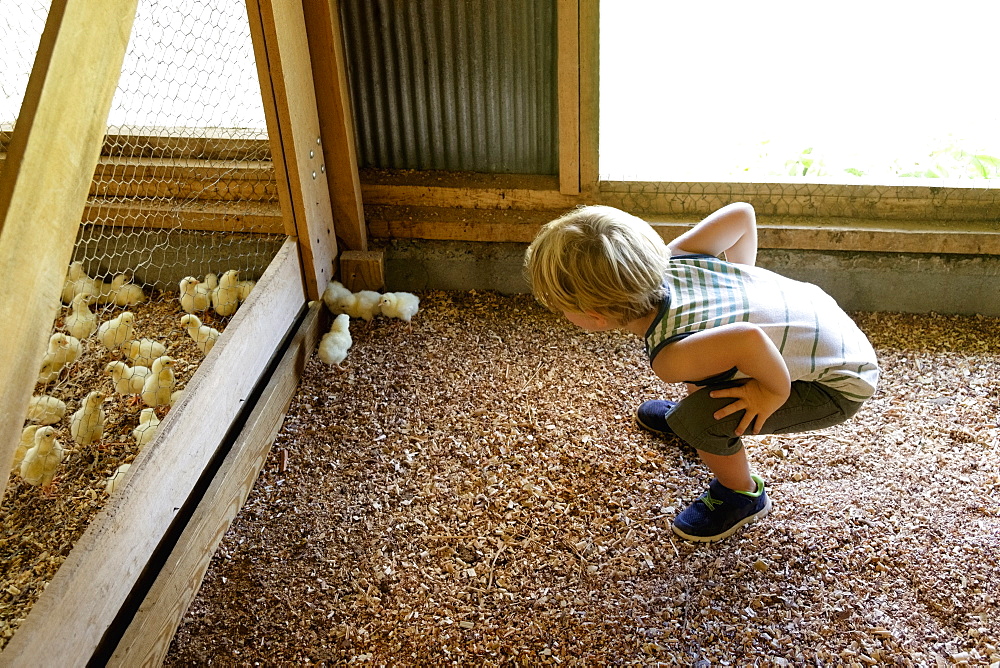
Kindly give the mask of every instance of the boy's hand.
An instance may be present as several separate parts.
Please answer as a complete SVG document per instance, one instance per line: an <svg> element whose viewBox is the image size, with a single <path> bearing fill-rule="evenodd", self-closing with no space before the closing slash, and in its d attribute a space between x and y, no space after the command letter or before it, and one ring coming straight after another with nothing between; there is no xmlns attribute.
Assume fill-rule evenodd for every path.
<svg viewBox="0 0 1000 668"><path fill-rule="evenodd" d="M766 420L787 401L790 392L778 393L768 389L756 379L750 378L744 384L734 387L715 390L710 392L711 398L724 398L731 397L737 399L714 413L715 420L721 419L741 410L746 410L734 433L738 436L742 436L748 427L753 423L753 434L759 434Z"/></svg>

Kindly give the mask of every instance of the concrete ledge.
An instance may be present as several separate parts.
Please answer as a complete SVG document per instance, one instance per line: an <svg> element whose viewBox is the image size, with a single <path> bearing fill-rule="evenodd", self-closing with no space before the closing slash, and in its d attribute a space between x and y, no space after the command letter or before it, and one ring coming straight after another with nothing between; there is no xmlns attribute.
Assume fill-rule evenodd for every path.
<svg viewBox="0 0 1000 668"><path fill-rule="evenodd" d="M848 311L930 312L1000 316L1000 257L983 255L925 254L779 250L761 249L758 264L788 277L817 284L834 297ZM387 290L495 290L508 294L529 292L522 270L523 254L527 244L397 240L384 244Z"/></svg>

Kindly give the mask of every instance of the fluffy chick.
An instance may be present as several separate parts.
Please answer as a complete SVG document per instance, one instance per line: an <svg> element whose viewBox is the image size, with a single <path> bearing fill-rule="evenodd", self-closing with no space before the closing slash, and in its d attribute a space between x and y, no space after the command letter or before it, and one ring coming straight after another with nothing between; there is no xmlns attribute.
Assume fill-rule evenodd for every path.
<svg viewBox="0 0 1000 668"><path fill-rule="evenodd" d="M96 295L98 291L97 281L86 274L83 262L79 261L75 261L69 267L61 293L62 303L69 304L77 294L85 294Z"/></svg>
<svg viewBox="0 0 1000 668"><path fill-rule="evenodd" d="M64 455L63 448L55 437L56 433L53 427L49 426L38 429L35 433L33 445L25 453L20 465L20 476L30 485L46 488L50 486Z"/></svg>
<svg viewBox="0 0 1000 668"><path fill-rule="evenodd" d="M149 338L141 338L139 339L134 339L123 344L122 349L129 361L134 364L142 366L150 367L155 359L166 354L166 345Z"/></svg>
<svg viewBox="0 0 1000 668"><path fill-rule="evenodd" d="M154 407L170 405L171 395L175 388L176 380L173 371L174 358L163 356L153 361L151 372L145 379L141 395L143 401L147 406Z"/></svg>
<svg viewBox="0 0 1000 668"><path fill-rule="evenodd" d="M348 300L352 300L352 292L348 289L340 282L332 279L327 285L322 295L322 299L327 308L335 315L345 312L342 309L344 303L349 303Z"/></svg>
<svg viewBox="0 0 1000 668"><path fill-rule="evenodd" d="M118 274L109 282L105 282L101 280L96 280L97 291L94 297L94 302L98 304L103 304L114 303L117 291L127 282L128 278L125 274Z"/></svg>
<svg viewBox="0 0 1000 668"><path fill-rule="evenodd" d="M103 436L106 420L106 414L102 407L106 397L102 392L92 391L84 399L82 405L70 418L70 432L74 441L81 446L88 446L100 441Z"/></svg>
<svg viewBox="0 0 1000 668"><path fill-rule="evenodd" d="M80 357L82 350L81 343L76 337L59 332L51 335L49 341L48 348L46 356L59 363L65 366L73 363Z"/></svg>
<svg viewBox="0 0 1000 668"><path fill-rule="evenodd" d="M97 336L100 342L109 350L113 351L134 338L135 321L135 317L133 313L129 311L124 311L119 316L103 323L98 327Z"/></svg>
<svg viewBox="0 0 1000 668"><path fill-rule="evenodd" d="M248 298L250 293L256 285L256 281L250 280L242 280L237 283L239 302L245 302Z"/></svg>
<svg viewBox="0 0 1000 668"><path fill-rule="evenodd" d="M43 425L49 425L54 424L62 420L66 412L66 404L61 400L52 396L43 394L34 396L30 399L26 419L31 422Z"/></svg>
<svg viewBox="0 0 1000 668"><path fill-rule="evenodd" d="M229 270L224 273L219 281L218 285L212 292L212 302L213 308L218 315L223 316L230 316L235 313L239 305L239 274L238 270Z"/></svg>
<svg viewBox="0 0 1000 668"><path fill-rule="evenodd" d="M71 336L83 340L95 332L97 328L97 316L90 310L89 306L93 300L93 295L79 294L72 298L70 314L65 317L65 327Z"/></svg>
<svg viewBox="0 0 1000 668"><path fill-rule="evenodd" d="M29 425L23 428L18 445L15 451L12 470L19 471L21 463L26 453L34 444L35 438L35 434L39 429L43 428L43 425Z"/></svg>
<svg viewBox="0 0 1000 668"><path fill-rule="evenodd" d="M106 485L106 490L109 495L114 493L116 489L117 489L123 485L128 471L130 470L131 464L121 464L112 475L107 478Z"/></svg>
<svg viewBox="0 0 1000 668"><path fill-rule="evenodd" d="M64 364L59 361L52 359L47 353L43 358L35 384L49 385L58 379L63 368Z"/></svg>
<svg viewBox="0 0 1000 668"><path fill-rule="evenodd" d="M184 277L180 282L180 302L183 310L187 313L192 314L202 312L208 309L211 304L211 293L209 288L193 276Z"/></svg>
<svg viewBox="0 0 1000 668"><path fill-rule="evenodd" d="M326 364L339 366L346 358L348 351L352 344L353 340L349 330L350 316L345 313L337 316L334 321L329 332L322 337L318 347L318 356Z"/></svg>
<svg viewBox="0 0 1000 668"><path fill-rule="evenodd" d="M153 438L160 423L160 419L156 414L154 408L145 408L140 412L138 425L132 430L132 434L135 439L137 445L140 450L146 446Z"/></svg>
<svg viewBox="0 0 1000 668"><path fill-rule="evenodd" d="M340 308L340 313L345 313L354 318L360 318L370 322L373 318L381 312L380 301L381 296L378 292L367 290L363 290L352 294L347 298L340 300L339 304Z"/></svg>
<svg viewBox="0 0 1000 668"><path fill-rule="evenodd" d="M142 287L137 284L131 282L127 282L118 286L114 294L114 303L119 306L127 306L141 303L146 300L146 295Z"/></svg>
<svg viewBox="0 0 1000 668"><path fill-rule="evenodd" d="M125 363L120 361L112 361L106 365L105 370L112 377L117 394L127 397L137 395L142 392L145 379L151 372L150 368L141 365L129 366Z"/></svg>
<svg viewBox="0 0 1000 668"><path fill-rule="evenodd" d="M405 292L393 292L383 294L380 302L382 314L388 317L402 320L411 324L412 317L419 311L419 297L411 293Z"/></svg>
<svg viewBox="0 0 1000 668"><path fill-rule="evenodd" d="M183 327L185 327L189 335L194 341L201 352L207 355L211 350L220 336L220 332L216 329L203 324L198 316L190 314L181 317L180 322Z"/></svg>

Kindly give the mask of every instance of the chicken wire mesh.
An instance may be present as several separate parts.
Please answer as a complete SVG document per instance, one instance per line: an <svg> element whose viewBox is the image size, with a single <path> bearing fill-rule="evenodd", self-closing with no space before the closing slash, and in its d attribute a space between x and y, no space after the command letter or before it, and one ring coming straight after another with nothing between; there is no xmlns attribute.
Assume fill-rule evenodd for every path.
<svg viewBox="0 0 1000 668"><path fill-rule="evenodd" d="M53 423L63 444L82 447L91 443L80 436L74 412L85 407L87 395L99 390L105 397L106 429L98 442L134 442L129 433L142 406L167 410L171 391L146 399L137 365L156 373L156 356L177 357L170 390L181 390L285 241L246 6L241 0L183 0L170 3L140 0L107 124L108 128L60 297L61 304L33 394L57 399L58 415L46 413L41 404L32 403L27 416L28 423ZM27 0L6 5L0 19L0 153L4 158L13 134L50 6L45 0ZM180 285L187 276L197 277L199 287L219 287L217 303L208 290L196 294L198 302L208 293L208 307L183 303ZM112 372L111 361L127 364L132 391ZM119 345L125 341L142 341L144 347ZM182 320L186 310L201 321ZM86 477L102 469L91 464ZM126 449L117 458L135 455ZM131 312L132 322L120 319Z"/></svg>

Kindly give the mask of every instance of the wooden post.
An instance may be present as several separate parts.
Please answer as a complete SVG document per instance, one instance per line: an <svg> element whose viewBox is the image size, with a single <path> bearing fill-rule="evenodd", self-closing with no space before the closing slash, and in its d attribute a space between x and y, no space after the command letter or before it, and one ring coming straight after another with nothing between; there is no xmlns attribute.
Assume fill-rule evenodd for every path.
<svg viewBox="0 0 1000 668"><path fill-rule="evenodd" d="M308 299L318 299L334 273L337 250L327 172L302 4L297 0L247 0L247 7L280 200L289 234L299 239Z"/></svg>
<svg viewBox="0 0 1000 668"><path fill-rule="evenodd" d="M578 0L557 0L557 77L559 168L560 193L570 195L580 194L580 99L579 4Z"/></svg>
<svg viewBox="0 0 1000 668"><path fill-rule="evenodd" d="M384 251L345 251L341 254L340 263L340 275L344 286L354 292L365 290L381 291L385 286L384 269Z"/></svg>
<svg viewBox="0 0 1000 668"><path fill-rule="evenodd" d="M580 0L579 42L580 60L579 66L580 82L580 179L582 192L591 197L596 197L599 186L599 164L598 155L599 119L599 0Z"/></svg>
<svg viewBox="0 0 1000 668"><path fill-rule="evenodd" d="M304 0L303 4L318 104L320 128L324 139L323 150L327 167L326 171L331 197L336 235L348 250L367 251L368 244L357 161L354 123L344 55L338 0Z"/></svg>
<svg viewBox="0 0 1000 668"><path fill-rule="evenodd" d="M0 273L8 282L0 294L0 379L0 472L0 499L4 491L13 456L51 328L60 306L60 294L105 134L108 115L119 78L138 0L53 0L0 178Z"/></svg>

